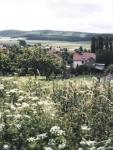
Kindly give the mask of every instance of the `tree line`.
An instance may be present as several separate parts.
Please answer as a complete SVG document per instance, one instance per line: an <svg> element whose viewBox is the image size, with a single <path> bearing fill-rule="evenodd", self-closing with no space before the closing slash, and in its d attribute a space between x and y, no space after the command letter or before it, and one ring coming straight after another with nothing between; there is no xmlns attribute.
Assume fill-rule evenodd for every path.
<svg viewBox="0 0 113 150"><path fill-rule="evenodd" d="M109 64L113 64L113 37L104 37L100 36L98 37L93 37L91 41L91 52L96 53L97 59L96 59L98 63L102 63L106 64L107 67Z"/></svg>
<svg viewBox="0 0 113 150"><path fill-rule="evenodd" d="M10 47L6 50L5 51L3 50L0 51L0 74L3 75L12 75L17 74L22 76L29 75L35 75L35 78L38 74L46 76L47 80L52 75L55 77L60 74L62 74L65 67L62 59L56 55L52 54L50 54L40 47L35 46L32 48L22 47L15 45Z"/></svg>

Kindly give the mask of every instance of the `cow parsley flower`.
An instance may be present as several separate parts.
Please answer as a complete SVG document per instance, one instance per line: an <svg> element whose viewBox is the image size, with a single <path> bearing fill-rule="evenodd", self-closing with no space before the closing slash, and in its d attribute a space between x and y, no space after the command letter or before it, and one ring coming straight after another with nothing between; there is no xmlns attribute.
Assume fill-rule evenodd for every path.
<svg viewBox="0 0 113 150"><path fill-rule="evenodd" d="M19 102L24 100L24 96L19 96L18 100Z"/></svg>
<svg viewBox="0 0 113 150"><path fill-rule="evenodd" d="M29 104L24 102L23 104L22 102L22 108L30 107L29 106Z"/></svg>
<svg viewBox="0 0 113 150"><path fill-rule="evenodd" d="M44 150L54 150L50 147L44 147Z"/></svg>
<svg viewBox="0 0 113 150"><path fill-rule="evenodd" d="M58 145L58 149L63 149L67 146L65 145L67 144L63 143Z"/></svg>
<svg viewBox="0 0 113 150"><path fill-rule="evenodd" d="M10 106L11 110L16 110L16 107L13 105Z"/></svg>
<svg viewBox="0 0 113 150"><path fill-rule="evenodd" d="M82 128L81 129L84 131L89 131L90 129L88 126L84 125L80 127Z"/></svg>
<svg viewBox="0 0 113 150"><path fill-rule="evenodd" d="M47 137L47 133L44 133L36 136L38 137L36 138L37 140L44 139Z"/></svg>
<svg viewBox="0 0 113 150"><path fill-rule="evenodd" d="M2 84L0 84L0 90L4 90L4 85Z"/></svg>
<svg viewBox="0 0 113 150"><path fill-rule="evenodd" d="M15 116L16 119L20 119L22 116L23 115L17 114Z"/></svg>
<svg viewBox="0 0 113 150"><path fill-rule="evenodd" d="M21 127L21 125L19 124L14 125L18 128L16 129L20 129Z"/></svg>
<svg viewBox="0 0 113 150"><path fill-rule="evenodd" d="M0 132L4 130L3 129L5 125L4 124L0 124Z"/></svg>
<svg viewBox="0 0 113 150"><path fill-rule="evenodd" d="M16 89L12 89L11 88L10 93L17 93L18 89L14 88Z"/></svg>
<svg viewBox="0 0 113 150"><path fill-rule="evenodd" d="M32 97L33 102L34 101L37 101L38 99L38 97Z"/></svg>
<svg viewBox="0 0 113 150"><path fill-rule="evenodd" d="M49 139L49 141L48 145L54 146L56 143L54 139Z"/></svg>
<svg viewBox="0 0 113 150"><path fill-rule="evenodd" d="M7 150L9 147L6 143L4 146L3 144L3 149Z"/></svg>
<svg viewBox="0 0 113 150"><path fill-rule="evenodd" d="M59 126L53 126L50 130L51 134L54 134L59 136L64 134L65 132L62 130L61 130Z"/></svg>
<svg viewBox="0 0 113 150"><path fill-rule="evenodd" d="M97 150L105 150L105 147L98 147Z"/></svg>
<svg viewBox="0 0 113 150"><path fill-rule="evenodd" d="M26 140L29 142L34 142L36 139L33 137L31 137Z"/></svg>

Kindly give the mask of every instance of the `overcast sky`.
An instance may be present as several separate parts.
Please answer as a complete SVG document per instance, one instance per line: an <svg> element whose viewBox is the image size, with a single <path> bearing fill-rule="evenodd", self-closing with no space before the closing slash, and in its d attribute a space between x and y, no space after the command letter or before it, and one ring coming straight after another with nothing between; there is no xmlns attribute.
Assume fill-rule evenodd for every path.
<svg viewBox="0 0 113 150"><path fill-rule="evenodd" d="M113 33L113 0L0 0L0 30L10 29L29 30L40 30L44 29L57 30L76 31L95 32L102 32Z"/></svg>

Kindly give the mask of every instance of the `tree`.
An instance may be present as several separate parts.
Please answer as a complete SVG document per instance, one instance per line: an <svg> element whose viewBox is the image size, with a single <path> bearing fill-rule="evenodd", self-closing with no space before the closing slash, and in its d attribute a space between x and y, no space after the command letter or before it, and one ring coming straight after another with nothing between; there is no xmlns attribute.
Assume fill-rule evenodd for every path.
<svg viewBox="0 0 113 150"><path fill-rule="evenodd" d="M9 57L5 54L0 53L0 70L1 74L6 75L6 74L10 74L11 72L11 61Z"/></svg>
<svg viewBox="0 0 113 150"><path fill-rule="evenodd" d="M91 52L94 53L96 52L97 44L97 40L94 36L91 40Z"/></svg>
<svg viewBox="0 0 113 150"><path fill-rule="evenodd" d="M27 44L25 40L19 40L19 45L25 47Z"/></svg>

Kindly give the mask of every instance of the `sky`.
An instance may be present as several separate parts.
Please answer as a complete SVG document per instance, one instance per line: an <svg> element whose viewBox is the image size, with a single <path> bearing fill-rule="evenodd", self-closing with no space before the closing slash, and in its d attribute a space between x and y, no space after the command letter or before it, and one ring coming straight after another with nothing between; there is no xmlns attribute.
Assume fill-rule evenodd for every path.
<svg viewBox="0 0 113 150"><path fill-rule="evenodd" d="M16 29L19 30L54 30L73 31L87 32L106 33L113 33L113 0L0 0L0 30Z"/></svg>

